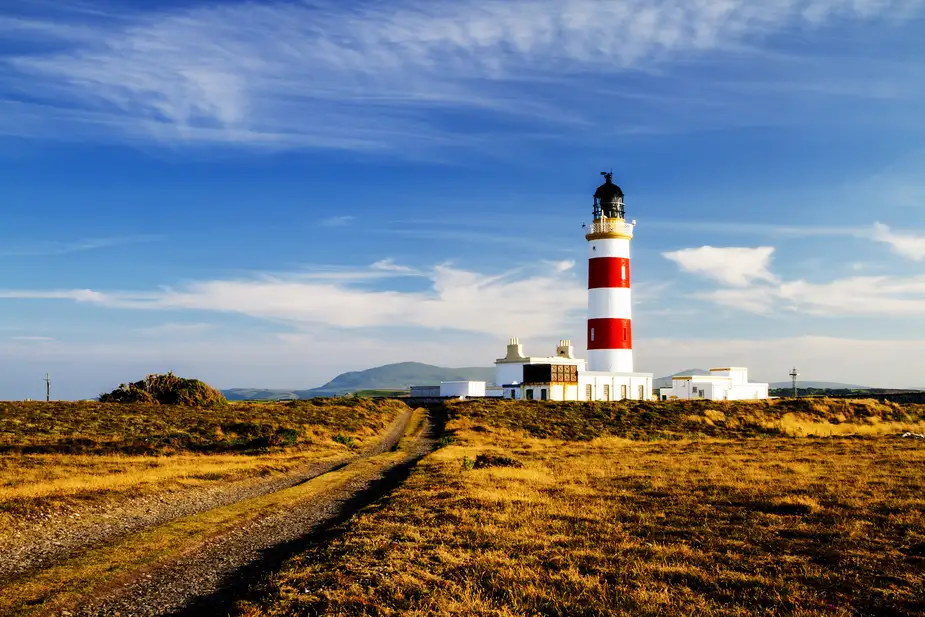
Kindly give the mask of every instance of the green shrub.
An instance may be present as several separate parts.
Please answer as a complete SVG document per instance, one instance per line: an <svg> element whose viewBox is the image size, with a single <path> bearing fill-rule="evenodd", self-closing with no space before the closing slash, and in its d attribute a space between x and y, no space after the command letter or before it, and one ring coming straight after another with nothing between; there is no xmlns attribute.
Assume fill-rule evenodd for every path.
<svg viewBox="0 0 925 617"><path fill-rule="evenodd" d="M445 435L440 438L436 447L441 448L446 447L455 443L456 439L451 435Z"/></svg>
<svg viewBox="0 0 925 617"><path fill-rule="evenodd" d="M338 443L342 444L348 447L353 447L355 444L355 439L351 436L346 436L340 433L339 433L333 437L333 440Z"/></svg>
<svg viewBox="0 0 925 617"><path fill-rule="evenodd" d="M131 403L151 403L200 407L211 407L225 405L227 401L221 392L209 386L200 380L181 378L170 372L166 374L154 374L146 376L144 380L132 383L122 384L116 389L109 393L102 393L99 398L100 402Z"/></svg>

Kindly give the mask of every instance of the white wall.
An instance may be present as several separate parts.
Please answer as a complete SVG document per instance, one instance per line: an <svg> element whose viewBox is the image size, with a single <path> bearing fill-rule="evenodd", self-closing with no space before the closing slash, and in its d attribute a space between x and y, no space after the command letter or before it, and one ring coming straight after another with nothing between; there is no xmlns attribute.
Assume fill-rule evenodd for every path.
<svg viewBox="0 0 925 617"><path fill-rule="evenodd" d="M521 363L496 363L495 368L495 385L499 386L522 383L523 379L523 366L526 364L531 364L576 365L579 371L585 370L585 360L581 359L556 357L531 357L526 359Z"/></svg>
<svg viewBox="0 0 925 617"><path fill-rule="evenodd" d="M440 397L484 397L486 390L486 382L482 381L459 381L457 382L442 382L440 386Z"/></svg>
<svg viewBox="0 0 925 617"><path fill-rule="evenodd" d="M729 371L725 371L710 377L696 377L692 380L688 379L677 379L673 380L671 389L661 389L660 395L682 399L729 400L755 400L768 398L768 384L749 383L740 381L735 375L729 375ZM723 378L722 373L731 378Z"/></svg>

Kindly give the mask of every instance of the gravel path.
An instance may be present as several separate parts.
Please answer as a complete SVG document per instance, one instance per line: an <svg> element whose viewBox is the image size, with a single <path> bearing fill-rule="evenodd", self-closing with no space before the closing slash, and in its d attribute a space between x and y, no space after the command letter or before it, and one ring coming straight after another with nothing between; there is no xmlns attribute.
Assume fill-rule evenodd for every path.
<svg viewBox="0 0 925 617"><path fill-rule="evenodd" d="M116 506L88 507L48 519L38 524L25 527L0 552L0 584L7 580L46 568L89 549L164 523L288 488L342 467L355 460L372 456L388 451L398 442L408 425L412 412L408 410L395 420L381 440L355 456L309 464L292 472L268 478L252 478L172 493L134 498Z"/></svg>
<svg viewBox="0 0 925 617"><path fill-rule="evenodd" d="M193 552L156 567L138 576L132 581L95 600L92 604L70 611L76 617L102 616L139 617L171 615L175 617L219 615L225 616L233 611L234 602L269 572L275 570L287 559L321 537L326 530L348 519L355 511L387 493L404 479L418 460L433 449L438 428L428 419L419 437L409 447L403 447L404 456L396 462L374 466L342 485L263 518L251 521L209 542Z"/></svg>

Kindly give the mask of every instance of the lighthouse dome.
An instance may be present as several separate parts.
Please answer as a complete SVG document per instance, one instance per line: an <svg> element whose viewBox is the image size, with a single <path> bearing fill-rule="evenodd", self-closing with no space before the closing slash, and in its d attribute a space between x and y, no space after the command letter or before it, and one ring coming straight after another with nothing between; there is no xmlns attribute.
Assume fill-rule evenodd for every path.
<svg viewBox="0 0 925 617"><path fill-rule="evenodd" d="M594 195L595 216L599 213L608 218L624 218L624 206L623 204L624 194L621 188L612 182L612 173L601 172L605 179L605 183L598 187Z"/></svg>

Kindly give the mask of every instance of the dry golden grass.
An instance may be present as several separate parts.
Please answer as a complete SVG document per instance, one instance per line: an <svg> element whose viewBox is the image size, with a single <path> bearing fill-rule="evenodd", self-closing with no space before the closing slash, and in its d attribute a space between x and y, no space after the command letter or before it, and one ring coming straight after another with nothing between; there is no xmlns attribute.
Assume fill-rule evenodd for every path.
<svg viewBox="0 0 925 617"><path fill-rule="evenodd" d="M624 401L607 403L488 400L454 403L449 405L451 418L467 418L514 431L526 436L580 441L609 436L646 441L650 440L712 437L822 436L852 434L879 435L910 430L921 433L925 426L925 405L904 405L867 400L825 399L775 399L763 401Z"/></svg>
<svg viewBox="0 0 925 617"><path fill-rule="evenodd" d="M406 407L401 401L340 398L268 403L239 402L213 408L140 403L132 404L85 402L36 402L18 403L0 402L0 452L12 453L127 454L148 454L260 452L274 449L310 447L339 433L359 439L379 434Z"/></svg>
<svg viewBox="0 0 925 617"><path fill-rule="evenodd" d="M397 401L357 401L327 399L291 403L233 404L215 410L163 405L80 403L0 403L0 538L15 528L30 524L35 517L90 505L114 504L126 498L226 482L251 477L284 473L306 463L349 456L359 448L373 443L407 406Z"/></svg>
<svg viewBox="0 0 925 617"><path fill-rule="evenodd" d="M562 417L536 422L528 430L512 425L513 408L493 420L478 412L474 419L458 409L449 427L458 441L426 458L386 503L355 518L338 540L297 557L272 579L267 596L240 606L246 617L294 615L596 615L795 615L799 616L864 615L911 616L925 613L925 443L890 437L803 439L776 437L635 442L613 437L576 441L525 437L523 432L563 434ZM522 468L467 469L462 463L481 454L505 455L524 463Z"/></svg>
<svg viewBox="0 0 925 617"><path fill-rule="evenodd" d="M164 492L178 491L210 484L225 483L250 477L285 473L307 463L341 457L350 453L345 446L332 442L311 450L289 453L274 453L251 456L233 455L186 455L152 457L108 455L0 455L0 537L17 523L45 514L76 508L90 504L113 503L125 498Z"/></svg>
<svg viewBox="0 0 925 617"><path fill-rule="evenodd" d="M356 478L368 476L372 472L407 458L409 445L420 432L425 412L416 409L404 437L393 451L354 461L344 467L292 487L170 522L129 536L110 545L97 547L45 570L12 580L0 592L0 615L60 615L64 609L73 610L84 605L87 594L126 582L152 566L195 551L209 541L254 520L274 514L338 488Z"/></svg>

